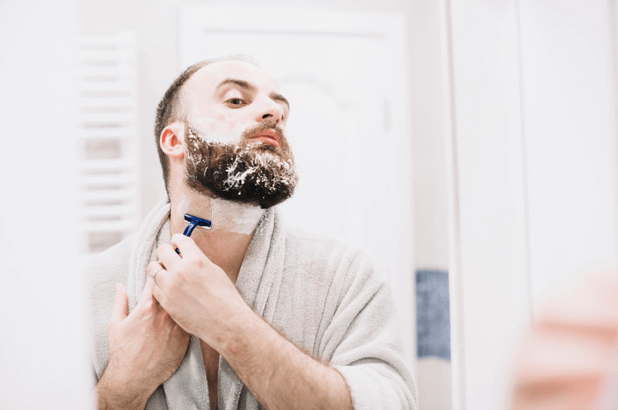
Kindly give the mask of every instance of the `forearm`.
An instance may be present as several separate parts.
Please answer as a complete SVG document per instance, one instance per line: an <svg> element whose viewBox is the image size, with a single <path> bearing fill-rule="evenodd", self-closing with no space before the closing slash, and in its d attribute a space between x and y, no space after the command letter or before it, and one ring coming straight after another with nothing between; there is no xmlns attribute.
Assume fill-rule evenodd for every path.
<svg viewBox="0 0 618 410"><path fill-rule="evenodd" d="M270 410L283 409L352 409L351 397L343 376L334 369L310 357L282 336L267 323L249 309L231 335L225 338L220 347L220 352L242 381L263 405Z"/></svg>
<svg viewBox="0 0 618 410"><path fill-rule="evenodd" d="M105 372L95 387L95 401L97 410L143 410L150 395L147 391L140 392L126 388L130 386L122 386L114 382L113 377Z"/></svg>

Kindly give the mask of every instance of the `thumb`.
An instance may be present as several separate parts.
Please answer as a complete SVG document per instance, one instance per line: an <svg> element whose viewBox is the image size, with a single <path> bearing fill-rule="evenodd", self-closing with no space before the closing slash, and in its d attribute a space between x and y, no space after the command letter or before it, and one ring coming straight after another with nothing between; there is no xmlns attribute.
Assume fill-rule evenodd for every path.
<svg viewBox="0 0 618 410"><path fill-rule="evenodd" d="M120 321L124 320L127 316L128 312L128 298L125 290L123 285L118 282L115 286L115 295L113 304L112 309L111 321Z"/></svg>
<svg viewBox="0 0 618 410"><path fill-rule="evenodd" d="M145 303L154 296L152 291L154 283L152 279L153 278L147 277L146 283L144 287L139 302L138 300L138 305L141 305Z"/></svg>

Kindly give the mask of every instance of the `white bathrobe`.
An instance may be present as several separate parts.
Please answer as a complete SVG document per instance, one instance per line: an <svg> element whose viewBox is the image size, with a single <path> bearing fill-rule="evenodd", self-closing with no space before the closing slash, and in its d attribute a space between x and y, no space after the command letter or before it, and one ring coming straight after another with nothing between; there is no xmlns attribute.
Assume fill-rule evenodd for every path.
<svg viewBox="0 0 618 410"><path fill-rule="evenodd" d="M236 287L246 302L269 323L290 341L313 357L331 365L343 375L350 390L355 409L417 409L417 395L410 369L404 354L393 298L385 279L379 274L371 257L358 248L284 227L279 211L270 208L260 221L241 267ZM170 203L166 200L158 204L147 216L139 232L94 258L90 267L94 370L100 378L109 358L107 326L111 313L115 283L122 283L128 291L130 312L134 307L146 282L146 268L149 262L156 259L156 249L161 244L170 242L169 219ZM209 396L199 340L192 335L188 351L176 373L155 391L145 409L209 410ZM219 364L218 409L260 409L260 404L241 382L227 362L221 356Z"/></svg>

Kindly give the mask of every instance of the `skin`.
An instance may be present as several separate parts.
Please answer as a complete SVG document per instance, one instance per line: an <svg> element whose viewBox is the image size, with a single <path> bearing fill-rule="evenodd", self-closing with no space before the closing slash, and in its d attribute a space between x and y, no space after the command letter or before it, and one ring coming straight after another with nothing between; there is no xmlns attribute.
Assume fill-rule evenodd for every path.
<svg viewBox="0 0 618 410"><path fill-rule="evenodd" d="M246 386L267 409L352 409L351 397L344 379L336 370L308 356L276 331L245 303L235 286L242 261L253 236L223 229L208 231L196 229L190 239L182 235L185 223L177 204L189 200L192 209L209 209L212 204L210 198L191 191L182 183L184 171L184 124L177 121L165 128L160 137L160 146L169 158L172 245L165 245L157 250L158 261L151 263L146 271L151 278L158 269L154 282L150 280L137 308L126 318L126 296L122 290L117 291L110 327L110 362L97 387L99 408L142 409L151 393L176 370L186 350L189 333L200 338L210 392L211 408L216 408L216 378L219 355L223 356ZM274 120L284 130L289 108L279 96L277 83L253 64L232 60L214 63L199 70L183 87L185 101L190 101L189 120L193 123L216 124L216 129L208 130L220 135L253 126L266 119ZM228 78L240 79L254 85L249 89L230 83L217 87ZM162 334L161 339L152 347L152 334ZM180 256L174 251L175 246L180 250Z"/></svg>
<svg viewBox="0 0 618 410"><path fill-rule="evenodd" d="M116 285L116 294L108 327L110 350L110 359L103 375L96 388L98 409L143 409L149 397L159 385L169 378L176 370L185 354L189 340L189 334L174 322L152 295L153 281L148 279L140 299L131 314L127 316L128 300L125 290L120 284ZM138 380L142 389L135 389L134 382ZM158 334L158 338L152 338L152 334Z"/></svg>
<svg viewBox="0 0 618 410"><path fill-rule="evenodd" d="M517 356L512 397L512 410L587 410L595 408L607 376L611 370L611 364L615 357L618 340L618 278L615 273L608 275L596 275L589 278L580 286L549 301L529 330L523 341Z"/></svg>

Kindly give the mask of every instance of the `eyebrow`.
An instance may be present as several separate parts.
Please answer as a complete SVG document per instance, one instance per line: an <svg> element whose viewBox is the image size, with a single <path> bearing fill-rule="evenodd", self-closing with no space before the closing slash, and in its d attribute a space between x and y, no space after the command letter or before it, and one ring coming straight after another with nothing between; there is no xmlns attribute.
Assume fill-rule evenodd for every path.
<svg viewBox="0 0 618 410"><path fill-rule="evenodd" d="M232 78L227 78L221 82L215 89L218 90L225 85L232 84L244 89L254 92L258 89L255 85L244 80ZM274 100L285 103L288 107L288 111L290 107L289 101L282 95L276 92L270 92L269 97Z"/></svg>

